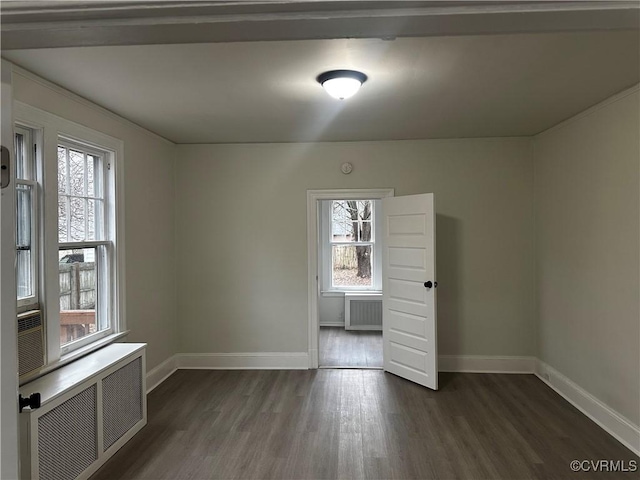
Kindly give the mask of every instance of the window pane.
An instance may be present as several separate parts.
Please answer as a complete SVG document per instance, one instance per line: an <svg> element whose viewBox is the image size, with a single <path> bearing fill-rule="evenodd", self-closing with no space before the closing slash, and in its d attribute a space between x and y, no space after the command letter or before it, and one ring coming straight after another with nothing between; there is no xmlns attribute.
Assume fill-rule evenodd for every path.
<svg viewBox="0 0 640 480"><path fill-rule="evenodd" d="M372 241L372 200L362 200L356 202L357 234L358 241Z"/></svg>
<svg viewBox="0 0 640 480"><path fill-rule="evenodd" d="M87 195L90 197L95 197L97 192L95 186L95 172L97 161L97 157L91 155L87 155L86 175L87 187Z"/></svg>
<svg viewBox="0 0 640 480"><path fill-rule="evenodd" d="M68 197L64 196L59 196L58 201L58 242L68 242L68 222L67 207Z"/></svg>
<svg viewBox="0 0 640 480"><path fill-rule="evenodd" d="M26 166L26 162L25 139L24 135L20 133L15 133L15 145L16 173L16 179L27 179Z"/></svg>
<svg viewBox="0 0 640 480"><path fill-rule="evenodd" d="M58 147L58 194L68 194L67 187L66 151L66 148L59 146Z"/></svg>
<svg viewBox="0 0 640 480"><path fill-rule="evenodd" d="M85 163L84 154L81 152L69 150L68 168L69 180L69 195L84 196L85 194Z"/></svg>
<svg viewBox="0 0 640 480"><path fill-rule="evenodd" d="M342 286L347 287L372 287L372 252L370 244L366 246L344 245L332 245L332 287L338 287Z"/></svg>
<svg viewBox="0 0 640 480"><path fill-rule="evenodd" d="M372 240L372 200L341 200L332 202L332 242L357 242L362 241L367 242Z"/></svg>
<svg viewBox="0 0 640 480"><path fill-rule="evenodd" d="M16 236L17 258L16 268L17 298L19 299L34 296L33 273L33 258L31 249L32 241L32 187L28 185L16 184L16 191L17 221Z"/></svg>
<svg viewBox="0 0 640 480"><path fill-rule="evenodd" d="M66 344L107 328L106 324L101 327L97 319L97 305L98 295L97 280L99 275L97 257L97 248L88 248L86 249L64 249L59 251L60 316L60 339L62 345Z"/></svg>
<svg viewBox="0 0 640 480"><path fill-rule="evenodd" d="M347 201L332 201L332 241L337 242L346 242L355 241L349 206Z"/></svg>
<svg viewBox="0 0 640 480"><path fill-rule="evenodd" d="M372 240L372 221L360 221L358 225L358 240L364 242L368 242Z"/></svg>
<svg viewBox="0 0 640 480"><path fill-rule="evenodd" d="M16 281L17 279L17 298L20 299L34 296L33 283L32 256L30 250L17 250L17 266L16 270L17 274Z"/></svg>
<svg viewBox="0 0 640 480"><path fill-rule="evenodd" d="M17 232L16 239L18 247L29 247L31 244L32 208L32 187L29 185L16 184L17 218Z"/></svg>
<svg viewBox="0 0 640 480"><path fill-rule="evenodd" d="M96 227L95 210L96 200L90 200L92 199L86 201L86 229L87 227L86 236L86 240L96 240L96 234L95 227Z"/></svg>
<svg viewBox="0 0 640 480"><path fill-rule="evenodd" d="M70 236L69 241L82 241L86 239L85 230L85 204L84 199L71 197L69 200L69 232Z"/></svg>

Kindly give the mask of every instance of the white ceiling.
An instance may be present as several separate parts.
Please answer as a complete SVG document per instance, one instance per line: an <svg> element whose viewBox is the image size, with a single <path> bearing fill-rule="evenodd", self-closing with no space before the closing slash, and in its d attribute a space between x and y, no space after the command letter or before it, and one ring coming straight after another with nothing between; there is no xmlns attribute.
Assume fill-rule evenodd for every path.
<svg viewBox="0 0 640 480"><path fill-rule="evenodd" d="M376 39L352 39L94 47L3 51L6 58L175 142L182 143L281 142L371 140L534 135L639 81L640 38L637 31L399 38L392 41ZM314 80L320 72L338 68L358 69L370 76L358 95L344 102L330 98Z"/></svg>

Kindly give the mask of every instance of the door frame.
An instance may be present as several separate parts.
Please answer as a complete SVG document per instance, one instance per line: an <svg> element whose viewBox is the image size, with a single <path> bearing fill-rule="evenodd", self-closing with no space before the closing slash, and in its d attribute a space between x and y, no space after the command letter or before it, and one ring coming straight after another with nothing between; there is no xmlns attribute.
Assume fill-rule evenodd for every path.
<svg viewBox="0 0 640 480"><path fill-rule="evenodd" d="M307 190L307 229L308 273L308 353L309 369L317 369L319 365L319 312L318 297L320 293L318 280L319 276L318 254L319 246L319 200L338 200L381 199L387 197L393 197L395 193L393 188L377 188L375 189L335 189Z"/></svg>
<svg viewBox="0 0 640 480"><path fill-rule="evenodd" d="M10 170L11 178L9 186L0 191L0 221L2 225L0 239L0 285L0 366L1 387L0 392L0 478L7 479L17 478L19 473L18 393L17 345L15 243L16 226L15 205L15 183L12 172L15 167L13 131L13 121L12 64L2 58L1 62L2 88L2 144L8 148L10 155Z"/></svg>

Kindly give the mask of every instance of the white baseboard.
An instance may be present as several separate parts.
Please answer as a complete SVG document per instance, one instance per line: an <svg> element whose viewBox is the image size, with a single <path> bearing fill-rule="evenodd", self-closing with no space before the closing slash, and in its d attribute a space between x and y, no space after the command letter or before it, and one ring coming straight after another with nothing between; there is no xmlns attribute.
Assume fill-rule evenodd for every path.
<svg viewBox="0 0 640 480"><path fill-rule="evenodd" d="M210 353L178 354L148 373L148 377L157 370L164 366L165 378L169 376L175 369L309 369L309 355L305 352L255 352L253 353ZM444 355L439 357L439 371L446 372L491 373L534 373L535 358L531 357L463 356L456 356ZM171 359L175 362L169 367ZM149 379L147 384L152 384Z"/></svg>
<svg viewBox="0 0 640 480"><path fill-rule="evenodd" d="M602 428L637 455L640 456L640 427L634 424L619 413L598 399L568 378L556 370L540 360L537 360L535 374L551 388Z"/></svg>
<svg viewBox="0 0 640 480"><path fill-rule="evenodd" d="M344 328L345 327L345 323L343 322L322 322L319 324L321 328L324 327L340 327Z"/></svg>
<svg viewBox="0 0 640 480"><path fill-rule="evenodd" d="M239 369L309 369L309 356L307 352L259 352L255 353L213 353L177 354L177 369L228 369L232 370Z"/></svg>
<svg viewBox="0 0 640 480"><path fill-rule="evenodd" d="M438 358L438 371L443 372L489 373L508 373L529 374L534 373L535 361L535 357L519 356L494 356L440 355Z"/></svg>
<svg viewBox="0 0 640 480"><path fill-rule="evenodd" d="M176 371L177 364L176 363L177 355L174 355L169 358L148 372L146 376L147 393L149 393L158 386L172 374Z"/></svg>

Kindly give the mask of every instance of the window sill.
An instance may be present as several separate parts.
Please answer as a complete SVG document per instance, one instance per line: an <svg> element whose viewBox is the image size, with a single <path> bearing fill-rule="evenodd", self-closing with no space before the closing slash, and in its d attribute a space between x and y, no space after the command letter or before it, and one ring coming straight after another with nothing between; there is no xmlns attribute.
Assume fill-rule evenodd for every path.
<svg viewBox="0 0 640 480"><path fill-rule="evenodd" d="M78 359L83 357L105 346L115 342L125 337L129 334L129 330L123 332L112 334L62 356L59 360L44 367L32 376L26 378L20 382L20 386L26 384Z"/></svg>
<svg viewBox="0 0 640 480"><path fill-rule="evenodd" d="M328 290L324 291L321 291L321 297L342 297L346 294L355 295L382 295L382 291L374 290Z"/></svg>

